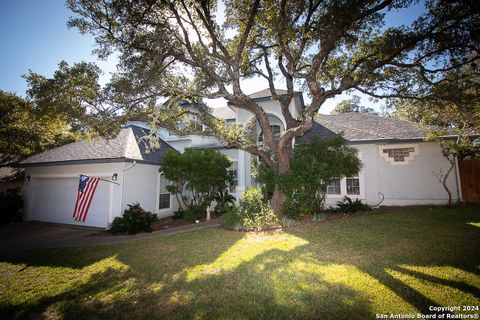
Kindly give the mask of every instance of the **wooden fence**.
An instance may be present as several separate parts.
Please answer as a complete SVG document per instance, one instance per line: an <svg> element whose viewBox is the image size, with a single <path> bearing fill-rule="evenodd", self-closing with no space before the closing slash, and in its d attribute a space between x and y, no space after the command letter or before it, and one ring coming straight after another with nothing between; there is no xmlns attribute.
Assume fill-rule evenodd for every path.
<svg viewBox="0 0 480 320"><path fill-rule="evenodd" d="M461 183L463 201L468 202L480 202L480 159L473 160L459 160L458 165Z"/></svg>

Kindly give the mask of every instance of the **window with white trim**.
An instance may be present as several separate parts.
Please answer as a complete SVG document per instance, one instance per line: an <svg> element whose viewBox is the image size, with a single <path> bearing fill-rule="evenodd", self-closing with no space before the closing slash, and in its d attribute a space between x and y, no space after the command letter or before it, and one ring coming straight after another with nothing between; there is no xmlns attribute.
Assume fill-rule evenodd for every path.
<svg viewBox="0 0 480 320"><path fill-rule="evenodd" d="M337 194L337 195L341 194L341 180L340 178L336 178L330 182L327 186L326 190L326 194Z"/></svg>
<svg viewBox="0 0 480 320"><path fill-rule="evenodd" d="M281 128L280 125L273 125L269 126L271 127L274 138L279 139L280 137L281 132ZM258 141L259 145L263 144L264 137L263 132L261 132L258 138Z"/></svg>
<svg viewBox="0 0 480 320"><path fill-rule="evenodd" d="M158 209L165 209L170 208L170 194L167 190L166 187L168 184L168 182L163 175L160 175L159 196L159 204Z"/></svg>
<svg viewBox="0 0 480 320"><path fill-rule="evenodd" d="M358 176L353 176L355 177L347 177L346 180L346 191L347 195L360 195L360 180Z"/></svg>

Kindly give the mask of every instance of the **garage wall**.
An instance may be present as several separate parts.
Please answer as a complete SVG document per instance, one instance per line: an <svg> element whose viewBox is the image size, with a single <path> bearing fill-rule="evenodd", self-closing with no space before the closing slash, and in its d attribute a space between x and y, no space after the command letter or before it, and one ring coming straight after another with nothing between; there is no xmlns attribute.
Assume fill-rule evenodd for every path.
<svg viewBox="0 0 480 320"><path fill-rule="evenodd" d="M66 177L52 178L43 178L37 177L30 180L33 186L34 184L33 200L32 220L60 223L99 227L106 228L108 224L110 189L110 184L99 182L91 202L88 213L84 222L75 221L72 216L77 196L78 179Z"/></svg>
<svg viewBox="0 0 480 320"><path fill-rule="evenodd" d="M114 217L119 216L122 211L121 205L122 183L122 170L129 164L125 163L110 163L105 164L63 165L26 168L25 173L26 179L24 187L24 219L73 224L85 226L105 227L112 222ZM72 216L77 194L79 173L109 179L116 173L118 185L101 181L99 183L85 222L75 222Z"/></svg>

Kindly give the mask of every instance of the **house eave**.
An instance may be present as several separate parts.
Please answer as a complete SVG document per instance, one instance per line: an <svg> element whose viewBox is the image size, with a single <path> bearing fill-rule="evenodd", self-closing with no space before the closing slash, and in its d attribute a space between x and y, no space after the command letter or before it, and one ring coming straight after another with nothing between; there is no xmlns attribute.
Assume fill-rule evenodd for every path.
<svg viewBox="0 0 480 320"><path fill-rule="evenodd" d="M272 98L272 96L264 96L266 97L252 98L251 99L257 102L271 101L275 99ZM296 97L299 96L301 100L302 105L304 106L303 96L301 92L296 91L292 93L292 97ZM233 105L233 107L236 106L232 103L228 101L227 102L227 106L231 108ZM278 96L284 96L288 94L286 94L282 94Z"/></svg>
<svg viewBox="0 0 480 320"><path fill-rule="evenodd" d="M135 159L122 157L120 158L110 158L88 159L73 160L55 161L44 162L24 163L17 163L14 167L20 168L39 167L58 166L71 165L94 164L117 163L123 163L121 162L130 163L135 162L140 164L155 165L159 166L162 163L159 161L152 161L140 159Z"/></svg>

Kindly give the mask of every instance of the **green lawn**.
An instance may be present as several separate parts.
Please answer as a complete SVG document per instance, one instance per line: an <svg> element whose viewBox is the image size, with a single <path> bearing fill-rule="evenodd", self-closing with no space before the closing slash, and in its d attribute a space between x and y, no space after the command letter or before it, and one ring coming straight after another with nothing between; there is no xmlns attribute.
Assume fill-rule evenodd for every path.
<svg viewBox="0 0 480 320"><path fill-rule="evenodd" d="M285 231L256 234L219 230L205 230L119 245L29 252L2 260L0 264L0 318L122 318L129 319L152 318L183 319L278 319L282 318L301 319L323 318L332 319L373 319L377 313L407 313L428 312L428 306L480 305L480 207L460 209L427 209L367 215L302 226Z"/></svg>

